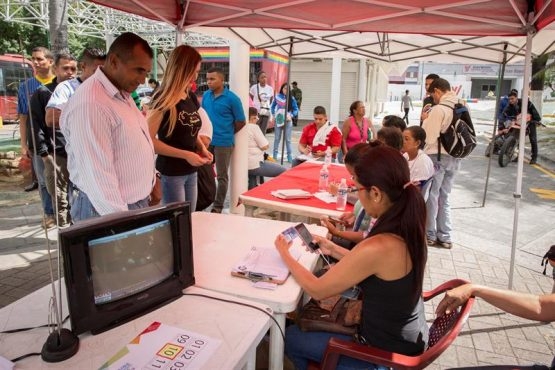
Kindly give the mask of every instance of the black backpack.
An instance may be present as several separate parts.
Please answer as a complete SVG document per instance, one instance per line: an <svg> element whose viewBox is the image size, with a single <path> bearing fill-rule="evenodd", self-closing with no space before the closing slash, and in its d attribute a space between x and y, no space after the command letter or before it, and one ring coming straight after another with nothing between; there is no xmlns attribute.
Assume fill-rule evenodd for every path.
<svg viewBox="0 0 555 370"><path fill-rule="evenodd" d="M442 146L449 155L456 158L463 158L469 155L477 145L476 135L468 109L462 104L458 103L454 105L453 112L453 117L451 123L445 132L440 134L438 141L438 160L440 160ZM449 105L441 104L450 108Z"/></svg>

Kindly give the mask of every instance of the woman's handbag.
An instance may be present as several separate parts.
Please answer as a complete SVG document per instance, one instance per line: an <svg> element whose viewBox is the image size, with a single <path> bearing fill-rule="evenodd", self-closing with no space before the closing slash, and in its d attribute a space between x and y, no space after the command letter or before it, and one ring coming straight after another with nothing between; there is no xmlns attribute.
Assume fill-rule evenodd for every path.
<svg viewBox="0 0 555 370"><path fill-rule="evenodd" d="M329 298L319 301L312 299L303 307L300 313L297 317L297 324L302 331L322 331L348 335L356 334L361 320L362 300L358 299L354 300L343 297L340 295L336 295Z"/></svg>

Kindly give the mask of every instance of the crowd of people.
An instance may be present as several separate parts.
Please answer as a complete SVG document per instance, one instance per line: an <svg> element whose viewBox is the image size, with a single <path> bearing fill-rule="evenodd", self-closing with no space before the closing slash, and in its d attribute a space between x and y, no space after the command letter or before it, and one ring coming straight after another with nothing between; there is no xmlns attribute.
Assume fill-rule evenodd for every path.
<svg viewBox="0 0 555 370"><path fill-rule="evenodd" d="M288 169L271 160L277 158L282 137L288 162L294 167L307 160L323 160L328 155L343 161L355 184L351 197L355 206L354 213L344 213L338 222L323 217L322 224L330 230L328 237L314 237L322 252L338 262L323 276L317 277L303 267L289 252L291 242L281 235L276 237L275 246L297 282L314 299L326 298L356 285L363 291L362 322L357 340L386 350L415 356L425 350L429 337L421 294L428 247L453 248L449 198L461 160L441 152L440 133L451 123L454 105L459 102L448 81L436 75L426 76L427 97L421 115L421 125L409 125L408 112L414 106L407 90L402 102L403 118L395 115L383 118L380 131L366 115L364 102L354 101L341 127L329 120L324 106L313 107L313 121L303 128L296 156L291 141L292 126L297 125L303 94L294 81L291 88L286 82L275 93L264 71L257 74L257 82L249 90L252 105L246 117L240 98L225 86L225 72L218 68L208 69L206 77L208 88L200 102L194 91L202 60L201 55L191 46L178 46L171 52L161 84L154 80L149 81L154 90L145 113L137 108L131 95L148 77L152 65L153 51L145 40L132 33L124 33L115 39L106 55L98 49L85 49L79 61L80 76L76 76L78 62L69 54L52 55L45 47L34 48L32 56L36 75L20 85L18 106L21 125L22 154L31 157L41 193L45 229L57 225L61 227L93 217L147 206L155 201L154 190L161 188L161 202L187 201L197 210L198 193L205 191L199 176L201 169L215 165L217 185L211 212L222 213L228 188L230 164L235 145L235 135L246 126L248 137L248 189L257 186L259 177L276 177ZM319 361L330 337L340 335L321 332L303 332L293 324L286 331L286 353L298 369L305 369L309 361ZM504 309L517 308L520 297L469 285L450 292L438 308L438 313L451 310L472 295L480 296ZM512 92L503 114L515 116L519 101ZM367 368L368 364L342 357L339 368ZM265 136L269 122L274 122L275 138L271 157L266 152L272 147ZM527 315L532 308L524 307L513 312L527 317L553 320L552 315ZM553 296L539 300L539 305L553 306ZM537 155L537 145L533 144L533 161ZM329 191L335 193L337 185L331 184Z"/></svg>

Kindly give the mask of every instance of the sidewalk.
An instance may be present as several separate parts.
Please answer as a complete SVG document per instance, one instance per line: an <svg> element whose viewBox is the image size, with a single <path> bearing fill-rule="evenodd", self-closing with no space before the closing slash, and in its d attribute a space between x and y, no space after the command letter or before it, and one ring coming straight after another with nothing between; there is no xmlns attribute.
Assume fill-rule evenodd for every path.
<svg viewBox="0 0 555 370"><path fill-rule="evenodd" d="M499 168L496 163L492 164L486 207L481 207L485 168L488 160L483 156L487 126L480 126L480 145L463 166L455 182L452 199L452 212L455 244L452 250L430 248L424 286L426 290L455 277L500 288L507 288L514 213L514 202L512 195L514 189L516 166L512 165L506 168ZM555 325L524 320L497 310L481 300L477 300L469 320L462 332L451 347L428 368L439 369L496 365L516 365L549 364L555 353ZM26 203L12 194L0 206L0 308L49 283L49 272L46 237L40 226L40 208L36 199ZM542 275L541 258L549 246L555 243L555 232L552 227L555 216L554 200L540 199L528 187L555 189L555 177L525 164L523 194L520 210L515 269L513 286L515 290L538 294L551 292L553 282L548 267L548 276ZM440 300L436 300L426 305L427 317L432 320L435 306ZM49 233L52 249L56 249L56 232L53 228ZM276 215L260 210L258 217L273 218ZM299 127L294 130L294 140L300 131ZM273 142L273 137L269 136L270 146ZM43 315L46 323L47 312Z"/></svg>

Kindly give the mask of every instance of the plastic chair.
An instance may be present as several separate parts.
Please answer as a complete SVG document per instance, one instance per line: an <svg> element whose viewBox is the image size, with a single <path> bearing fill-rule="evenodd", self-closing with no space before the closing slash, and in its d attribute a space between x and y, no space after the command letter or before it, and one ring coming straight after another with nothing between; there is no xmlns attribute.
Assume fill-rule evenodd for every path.
<svg viewBox="0 0 555 370"><path fill-rule="evenodd" d="M471 297L466 303L450 314L436 318L430 328L428 348L421 354L417 356L411 356L390 352L369 346L334 338L330 339L321 364L310 363L309 369L331 370L336 368L340 356L346 356L397 369L423 369L439 357L456 338L468 318L471 309L475 299ZM461 279L453 279L442 284L431 291L423 293L423 299L426 301L452 288L468 283Z"/></svg>

